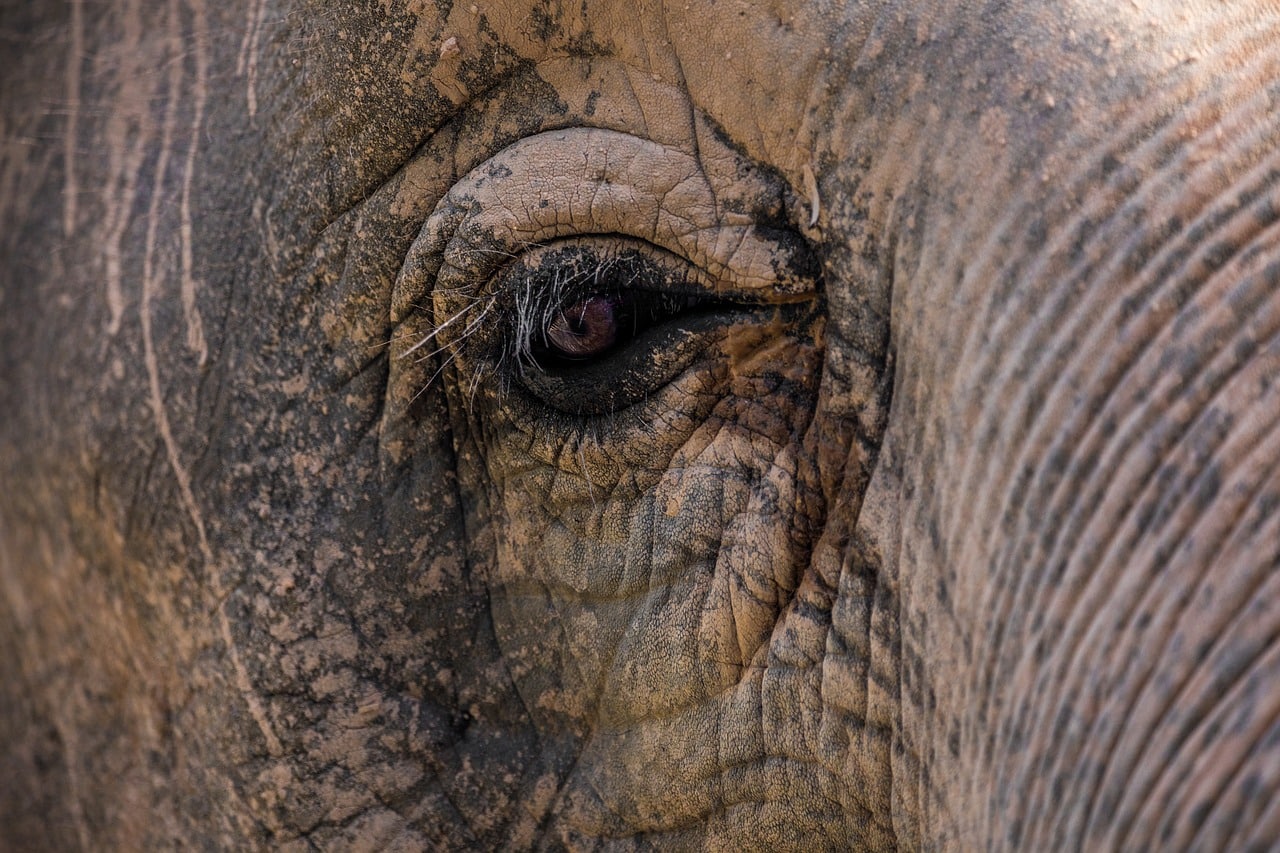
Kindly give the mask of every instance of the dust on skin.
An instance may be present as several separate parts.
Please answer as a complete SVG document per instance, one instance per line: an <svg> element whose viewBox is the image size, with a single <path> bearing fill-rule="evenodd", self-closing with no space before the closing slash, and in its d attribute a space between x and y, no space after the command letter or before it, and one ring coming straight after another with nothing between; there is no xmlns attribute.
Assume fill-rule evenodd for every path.
<svg viewBox="0 0 1280 853"><path fill-rule="evenodd" d="M1244 176L1268 79L1275 79L1239 6L1067 3L1020 7L1002 30L952 2L912 14L860 4L806 4L803 9L609 3L554 9L482 2L284 9L253 3L73 4L64 50L30 59L23 98L49 112L5 126L26 141L48 137L43 117L69 128L51 147L6 147L3 204L42 215L6 213L5 249L50 292L5 288L5 346L44 356L11 368L21 400L5 424L30 452L0 454L12 481L35 484L27 504L6 507L4 544L4 598L26 630L3 636L8 682L21 684L16 761L48 779L47 792L26 792L18 837L65 830L66 845L148 847L196 837L216 844L490 846L655 828L669 841L731 845L745 826L755 840L919 846L1046 839L1099 815L1128 815L1108 830L1121 842L1174 795L1212 827L1216 778L1179 788L1197 773L1126 775L1145 753L1176 748L1172 729L1136 746L1116 722L1061 703L1093 668L1092 617L1117 598L1164 631L1179 618L1166 584L1084 584L1070 543L1109 540L1129 506L1086 476L1105 461L1108 488L1146 477L1140 430L1196 422L1199 447L1258 445L1250 471L1179 455L1158 479L1197 498L1176 506L1140 491L1148 563L1179 533L1159 527L1229 503L1240 532L1206 519L1197 547L1223 543L1231 562L1213 593L1237 602L1267 581L1245 571L1268 522L1266 361L1253 362L1195 421L1207 390L1147 418L1099 417L1052 397L1038 421L1034 371L1110 381L1105 364L1133 362L1145 393L1104 398L1133 408L1171 390L1135 352L1181 317L1178 370L1190 376L1229 319L1249 352L1266 340L1264 245L1226 270L1254 287L1230 304L1225 277L1192 302L1148 298L1142 281L1115 316L1067 300L1117 284L1082 276L1124 253L1076 227L1143 189L1146 217L1126 223L1134 251L1148 251ZM640 136L696 162L720 201L753 161L784 187L772 217L824 248L827 319L787 342L780 319L732 329L717 345L743 398L784 384L826 415L805 425L803 406L728 405L706 429L679 410L654 419L671 434L692 433L672 470L669 450L631 441L621 452L586 441L524 478L568 507L550 538L574 545L570 531L622 532L634 516L667 526L658 541L708 556L719 537L742 585L706 587L724 620L653 608L612 646L590 639L632 624L591 600L545 608L579 630L563 645L523 605L495 614L491 602L539 576L581 594L602 579L528 547L547 520L505 480L522 460L498 443L513 416L476 397L481 424L429 382L436 365L392 361L385 342L427 334L430 316L389 319L419 228L454 184L517 140L582 124ZM709 812L724 804L705 769L764 742L823 766L781 765L743 785L745 806L702 823L662 806L673 793ZM1175 672L1187 708L1223 717L1211 698L1265 636L1226 641ZM725 694L716 744L695 713L628 728L642 711L687 708L772 654L785 677ZM1125 139L1166 132L1158 93L1184 107L1185 123L1168 130L1194 168L1160 185L1162 163ZM1061 612L1073 577L1090 605L1021 642L1033 614ZM1116 685L1156 673L1150 657L1097 661ZM1033 312L1016 284L1082 275ZM1036 588L1024 572L1043 545L1067 578ZM1052 813L1059 784L1100 790L1075 813ZM1000 502L1076 526L1057 541ZM1241 67L1223 104L1208 96L1228 62ZM1135 694L1127 707L1141 720L1159 719L1160 702ZM1092 742L1114 744L1105 764L1072 763ZM1044 457L1062 461L1041 480L1010 481ZM820 820L788 807L818 789ZM691 399L723 379L715 373L681 386ZM1244 212L1228 242L1256 239ZM1270 700L1244 688L1241 708L1256 712ZM596 712L608 731L581 752ZM29 822L65 807L65 828ZM955 568L993 565L1001 584ZM752 550L778 556L765 570L741 556ZM1267 631L1266 614L1253 609L1244 630ZM987 312L996 318L979 332L962 322ZM1228 637L1232 624L1190 626ZM611 672L607 651L635 665Z"/></svg>

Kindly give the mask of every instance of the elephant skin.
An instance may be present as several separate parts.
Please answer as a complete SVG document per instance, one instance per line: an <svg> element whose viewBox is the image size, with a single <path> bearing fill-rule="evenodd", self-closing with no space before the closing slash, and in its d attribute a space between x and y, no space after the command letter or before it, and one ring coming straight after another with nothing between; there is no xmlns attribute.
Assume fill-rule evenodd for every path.
<svg viewBox="0 0 1280 853"><path fill-rule="evenodd" d="M634 2L64 0L1 6L0 176L0 841L8 849L1265 849L1280 837L1280 143L1280 7L1269 0L1231 2Z"/></svg>

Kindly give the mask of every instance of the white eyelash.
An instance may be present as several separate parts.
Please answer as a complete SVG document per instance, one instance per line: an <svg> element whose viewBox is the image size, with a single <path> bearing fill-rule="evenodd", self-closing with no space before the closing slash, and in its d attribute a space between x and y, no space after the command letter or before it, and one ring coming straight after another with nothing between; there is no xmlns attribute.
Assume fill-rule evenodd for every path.
<svg viewBox="0 0 1280 853"><path fill-rule="evenodd" d="M538 288L527 281L515 293L514 316L513 354L521 372L535 365L531 347L532 342L543 332L554 319L572 293L583 290L582 285L589 281L596 286L615 266L618 259L609 257L598 260L590 270L556 268L549 292L538 292ZM630 285L635 279L634 275L626 284Z"/></svg>
<svg viewBox="0 0 1280 853"><path fill-rule="evenodd" d="M499 323L507 330L496 347L474 359L469 376L457 378L469 410L488 379L496 378L499 384L492 389L501 400L510 392L510 382L539 369L535 349L548 327L571 299L588 295L594 289L627 289L643 276L643 266L624 263L625 258L608 252L591 251L544 259L541 266L533 262L522 274L503 281L503 273L498 272L497 285L484 294L475 294L471 286L443 288L438 280L433 294L448 296L454 311L396 356L422 362L444 357L430 377L414 394L413 400L425 393L457 360L467 341L485 330L486 324ZM518 252L476 247L474 254L491 254L519 260L529 248L542 248L537 244ZM627 270L626 280L618 276L619 269Z"/></svg>
<svg viewBox="0 0 1280 853"><path fill-rule="evenodd" d="M470 313L477 304L483 300L477 299L455 313L443 322L437 325L427 334L407 350L399 355L400 358L405 358L411 355L446 329L453 325L456 321ZM481 316L489 311L495 299L494 295L490 295ZM464 329L463 338L470 336ZM467 328L471 328L470 321Z"/></svg>

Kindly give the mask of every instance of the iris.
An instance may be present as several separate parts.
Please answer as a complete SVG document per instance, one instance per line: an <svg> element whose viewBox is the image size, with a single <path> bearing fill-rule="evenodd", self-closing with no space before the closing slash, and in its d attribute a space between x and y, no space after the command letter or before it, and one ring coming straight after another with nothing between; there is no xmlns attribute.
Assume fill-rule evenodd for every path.
<svg viewBox="0 0 1280 853"><path fill-rule="evenodd" d="M622 296L595 294L574 303L561 311L553 317L545 330L544 339L549 354L567 359L583 359L598 356L606 352L617 343L619 336L619 321L624 305Z"/></svg>

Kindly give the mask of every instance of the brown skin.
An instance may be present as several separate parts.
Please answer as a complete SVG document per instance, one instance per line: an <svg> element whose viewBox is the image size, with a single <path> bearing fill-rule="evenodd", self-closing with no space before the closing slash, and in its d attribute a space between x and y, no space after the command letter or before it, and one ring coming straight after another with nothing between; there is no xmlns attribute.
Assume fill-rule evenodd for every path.
<svg viewBox="0 0 1280 853"><path fill-rule="evenodd" d="M0 842L16 848L705 846L728 849L1238 847L1280 839L1280 610L1276 609L1280 323L1280 10L1270 3L813 6L457 3L225 4L119 2L0 10L6 55L0 171L0 483ZM608 263L715 300L593 363L548 371L518 361L553 279Z"/></svg>

